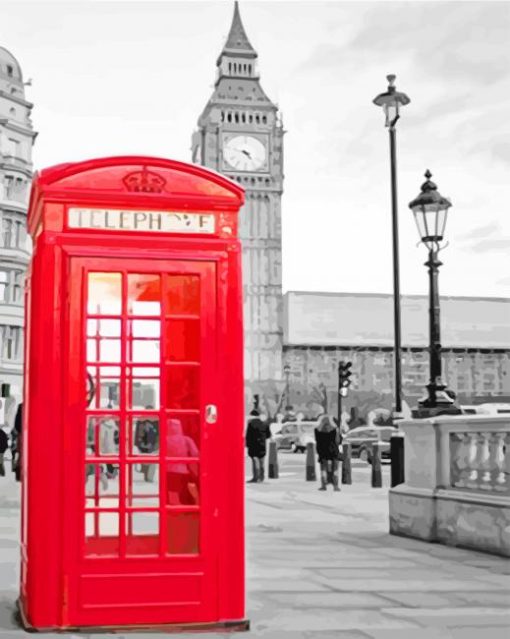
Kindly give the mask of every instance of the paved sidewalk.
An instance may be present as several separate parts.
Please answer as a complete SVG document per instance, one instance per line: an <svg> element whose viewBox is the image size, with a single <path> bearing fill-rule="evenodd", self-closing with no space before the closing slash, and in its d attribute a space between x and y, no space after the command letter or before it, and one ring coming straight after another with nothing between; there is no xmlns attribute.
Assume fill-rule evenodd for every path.
<svg viewBox="0 0 510 639"><path fill-rule="evenodd" d="M304 481L303 458L282 456L282 478L257 485L247 485L247 496L248 616L251 621L251 632L238 636L290 639L472 639L507 639L510 634L510 563L506 559L475 552L395 537L388 535L387 489L370 489L368 468L354 470L354 484L337 493L317 491L317 484ZM20 638L24 633L12 621L13 603L17 595L18 554L19 486L7 476L0 484L0 639ZM132 633L115 637L133 639L163 635ZM84 633L64 636L98 639L101 635ZM51 633L37 635L44 638L62 636ZM233 635L215 634L208 636L233 638ZM191 638L205 635L185 634Z"/></svg>

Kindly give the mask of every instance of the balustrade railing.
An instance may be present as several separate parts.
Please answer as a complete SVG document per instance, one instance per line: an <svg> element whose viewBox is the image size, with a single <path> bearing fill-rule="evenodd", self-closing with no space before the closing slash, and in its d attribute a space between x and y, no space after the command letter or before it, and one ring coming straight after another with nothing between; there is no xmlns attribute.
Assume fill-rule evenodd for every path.
<svg viewBox="0 0 510 639"><path fill-rule="evenodd" d="M510 433L507 428L506 432L501 430L473 430L450 433L450 487L503 494L510 494Z"/></svg>

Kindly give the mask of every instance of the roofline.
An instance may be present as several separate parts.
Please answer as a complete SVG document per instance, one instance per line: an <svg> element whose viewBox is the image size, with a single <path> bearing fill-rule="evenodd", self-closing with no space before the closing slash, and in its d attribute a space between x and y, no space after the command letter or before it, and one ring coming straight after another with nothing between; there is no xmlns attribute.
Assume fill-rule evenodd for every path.
<svg viewBox="0 0 510 639"><path fill-rule="evenodd" d="M283 295L285 296L291 294L295 295L310 296L348 297L358 297L373 298L392 299L394 294L376 293L348 292L306 291L292 291L288 290ZM441 295L440 300L459 300L472 301L476 300L483 301L494 301L510 303L510 298L498 297L486 297L464 296L453 296ZM401 298L410 299L429 299L429 295L407 294L401 294Z"/></svg>
<svg viewBox="0 0 510 639"><path fill-rule="evenodd" d="M150 168L164 168L198 176L215 183L223 187L244 202L244 189L236 182L214 170L199 165L161 157L132 155L134 156L112 156L89 159L46 167L37 172L36 177L39 184L43 186L48 186L67 177L94 169L127 165L146 165Z"/></svg>
<svg viewBox="0 0 510 639"><path fill-rule="evenodd" d="M380 349L384 349L390 352L394 352L394 344L388 342L382 343L377 341L360 343L359 341L350 343L346 342L342 342L334 343L330 342L324 343L319 343L288 341L283 340L283 348L294 348L318 350L323 348L339 350L349 350L362 351L375 348ZM447 343L442 346L441 352L450 351L472 351L479 352L489 350L510 353L510 346L505 346L485 345L481 346L449 344ZM429 344L409 344L404 342L401 347L404 350L418 349L424 352L428 352Z"/></svg>

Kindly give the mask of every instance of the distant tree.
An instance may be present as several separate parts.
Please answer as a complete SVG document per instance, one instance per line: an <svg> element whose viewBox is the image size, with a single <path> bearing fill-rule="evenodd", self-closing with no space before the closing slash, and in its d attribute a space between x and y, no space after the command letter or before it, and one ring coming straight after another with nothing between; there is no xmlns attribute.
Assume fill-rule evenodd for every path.
<svg viewBox="0 0 510 639"><path fill-rule="evenodd" d="M328 404L329 406L328 397L328 392L326 386L322 382L317 386L313 387L312 392L312 401L320 405L323 413L328 413Z"/></svg>

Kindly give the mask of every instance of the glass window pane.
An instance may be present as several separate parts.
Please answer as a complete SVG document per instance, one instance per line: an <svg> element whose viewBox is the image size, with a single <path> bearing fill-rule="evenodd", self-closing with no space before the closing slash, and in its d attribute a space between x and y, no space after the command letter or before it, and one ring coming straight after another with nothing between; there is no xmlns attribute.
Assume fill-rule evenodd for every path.
<svg viewBox="0 0 510 639"><path fill-rule="evenodd" d="M167 321L166 340L167 358L172 361L199 361L200 355L200 321L196 319L187 320L183 319L172 319Z"/></svg>
<svg viewBox="0 0 510 639"><path fill-rule="evenodd" d="M200 489L198 463L187 463L175 461L167 461L165 465L166 471L166 502L168 506L187 505L199 505L199 499Z"/></svg>
<svg viewBox="0 0 510 639"><path fill-rule="evenodd" d="M120 320L116 320L108 319L104 320L88 319L87 322L87 336L92 337L120 337L121 329L121 324Z"/></svg>
<svg viewBox="0 0 510 639"><path fill-rule="evenodd" d="M126 506L131 507L142 507L146 508L159 506L159 463L151 462L152 463L134 464L127 464L125 468L126 502Z"/></svg>
<svg viewBox="0 0 510 639"><path fill-rule="evenodd" d="M103 362L114 363L120 363L121 359L121 341L117 339L100 339L99 342L99 361Z"/></svg>
<svg viewBox="0 0 510 639"><path fill-rule="evenodd" d="M159 451L159 439L160 435L159 426L159 420L156 416L146 415L131 416L131 443L129 453L135 455L156 455Z"/></svg>
<svg viewBox="0 0 510 639"><path fill-rule="evenodd" d="M119 496L119 464L105 464L89 463L85 465L85 487L86 507L109 508L118 508Z"/></svg>
<svg viewBox="0 0 510 639"><path fill-rule="evenodd" d="M142 337L150 337L159 338L161 331L161 324L159 320L156 321L152 320L130 320L128 323L129 330L129 334L133 337L139 338Z"/></svg>
<svg viewBox="0 0 510 639"><path fill-rule="evenodd" d="M200 314L200 279L198 275L168 275L166 282L166 312L173 315L178 314Z"/></svg>
<svg viewBox="0 0 510 639"><path fill-rule="evenodd" d="M196 414L180 415L173 417L169 417L167 421L171 419L177 419L180 423L183 435L191 439L192 444L192 448L200 449L200 420L199 415L197 412ZM171 432L173 427L167 427ZM167 452L163 451L165 455L169 456Z"/></svg>
<svg viewBox="0 0 510 639"><path fill-rule="evenodd" d="M119 407L120 375L120 367L97 367L89 366L87 369L87 395L88 407L93 409L104 408L115 409Z"/></svg>
<svg viewBox="0 0 510 639"><path fill-rule="evenodd" d="M134 512L132 513L126 513L126 553L129 555L150 555L159 554L159 513Z"/></svg>
<svg viewBox="0 0 510 639"><path fill-rule="evenodd" d="M88 312L92 314L120 315L121 311L121 273L88 273Z"/></svg>
<svg viewBox="0 0 510 639"><path fill-rule="evenodd" d="M133 378L130 383L130 389L131 408L139 410L140 409L145 409L150 410L159 408L160 387L160 383L159 379L141 378Z"/></svg>
<svg viewBox="0 0 510 639"><path fill-rule="evenodd" d="M88 362L95 362L97 361L107 363L120 363L121 359L121 341L117 339L107 339L89 338L87 341L87 358Z"/></svg>
<svg viewBox="0 0 510 639"><path fill-rule="evenodd" d="M86 443L88 455L103 455L118 456L119 452L119 419L112 416L107 416L103 417L88 417Z"/></svg>
<svg viewBox="0 0 510 639"><path fill-rule="evenodd" d="M160 363L160 344L159 340L150 340L146 339L140 340L135 339L130 342L131 348L131 361L134 363Z"/></svg>
<svg viewBox="0 0 510 639"><path fill-rule="evenodd" d="M165 453L167 457L199 457L199 452L198 448L199 444L199 427L198 416L187 416L185 417L170 417L167 419L166 432L166 448Z"/></svg>
<svg viewBox="0 0 510 639"><path fill-rule="evenodd" d="M166 549L168 554L199 554L200 516L198 512L178 513L174 513L166 512L167 522L167 545Z"/></svg>
<svg viewBox="0 0 510 639"><path fill-rule="evenodd" d="M195 366L167 366L167 373L166 398L166 407L172 409L198 409L200 405L199 378L199 368Z"/></svg>
<svg viewBox="0 0 510 639"><path fill-rule="evenodd" d="M87 556L116 556L119 552L119 514L114 512L106 512L108 513L97 512L91 513L86 511L85 516L85 551Z"/></svg>
<svg viewBox="0 0 510 639"><path fill-rule="evenodd" d="M132 315L160 315L160 303L161 295L160 278L158 275L146 274L128 274L128 313Z"/></svg>

